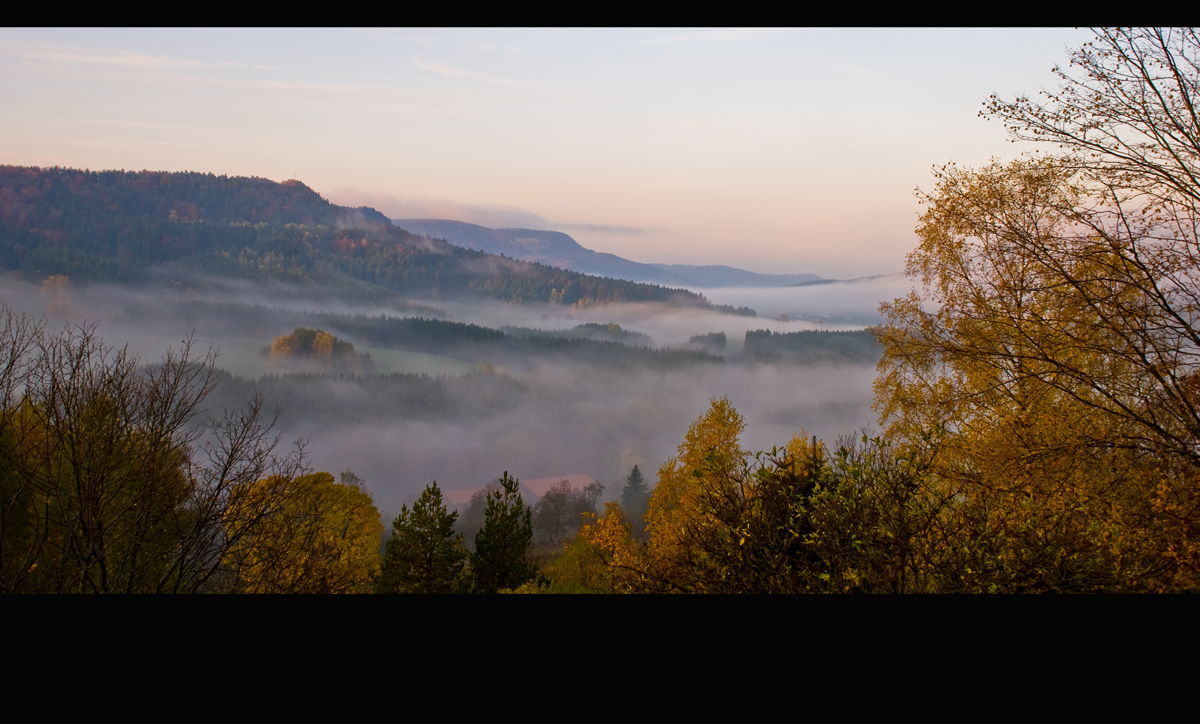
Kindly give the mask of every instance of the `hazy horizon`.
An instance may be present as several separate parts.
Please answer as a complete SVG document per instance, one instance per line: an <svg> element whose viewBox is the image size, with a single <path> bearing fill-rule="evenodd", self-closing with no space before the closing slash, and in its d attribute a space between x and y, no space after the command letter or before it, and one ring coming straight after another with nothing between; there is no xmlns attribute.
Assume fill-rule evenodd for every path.
<svg viewBox="0 0 1200 724"><path fill-rule="evenodd" d="M516 380L520 390L510 402L483 414L424 417L402 409L381 416L354 383L332 379L321 382L327 398L363 411L346 420L267 396L267 411L283 406L279 428L286 445L305 437L311 467L336 474L349 468L366 480L384 516L393 515L435 479L444 490L477 488L506 471L523 480L586 473L606 486L606 500L619 495L619 482L636 463L652 483L658 468L675 450L690 424L707 409L711 397L727 396L747 420L745 446L767 451L802 431L831 441L876 423L871 405L874 364L813 365L728 363L668 370L612 370L547 359L524 371L496 368L496 374ZM275 336L290 332L294 325L262 326L250 337L231 332L202 303L255 305L264 309L406 316L391 307L339 302L321 303L282 297L270 288L234 280L214 280L212 288L202 291L82 284L65 293L68 303L46 317L49 330L66 324L93 323L106 344L153 363L192 333L193 350L202 356L210 345L221 350L216 365L248 382L287 372L269 364L261 354ZM721 314L705 309L670 308L659 304L627 304L580 309L542 304L511 304L466 299L437 301L450 318L494 328L513 327L560 330L588 322L609 323L649 335L658 348L684 346L691 336L723 331L729 339L726 355L740 355L747 330L793 331L862 328ZM445 357L357 346L375 356L381 374L408 372L458 377L476 371L476 364ZM866 317L889 287L886 279L877 282L825 285L845 313ZM37 316L47 314L49 297L35 285L0 276L0 304ZM761 301L776 293L772 308L788 308L807 287L731 291L733 295L756 293ZM237 393L215 395L208 414L245 402ZM136 308L149 317L130 318Z"/></svg>
<svg viewBox="0 0 1200 724"><path fill-rule="evenodd" d="M1087 32L1069 29L396 30L0 29L0 87L7 102L0 110L0 164L197 172L301 180L335 203L374 206L389 216L447 218L496 227L540 228L567 232L588 248L645 263L723 265L764 273L813 273L830 279L898 273L915 243L913 228L920 210L912 189L930 186L929 167L953 162L976 165L1026 150L1008 143L1002 126L976 116L991 92L1007 97L1053 88L1050 70Z"/></svg>
<svg viewBox="0 0 1200 724"><path fill-rule="evenodd" d="M670 349L697 335L724 332L735 356L747 331L854 330L877 324L879 303L904 295L913 282L901 274L920 208L912 190L930 185L930 166L1017 156L1000 125L977 117L987 95L1037 94L1053 78L1047 73L1086 33L1076 30L846 29L752 30L303 30L0 29L0 164L197 172L301 181L335 204L372 206L390 218L442 218L492 227L561 230L589 249L644 263L728 266L766 274L811 274L856 282L775 288L692 288L714 303L754 308L759 319L629 304L567 313L553 306L438 300L451 319L497 328L512 326L554 330L588 322L619 324ZM435 478L448 489L479 486L506 469L521 478L587 473L608 486L637 462L650 478L712 396L728 395L748 418L747 447L779 445L801 429L832 438L871 424L872 365L820 366L738 364L680 372L637 371L623 376L554 363L514 374L526 388L507 409L484 419L430 421L398 417L385 423L323 426L292 410L285 434L311 437L312 462L318 470L353 469L370 481L385 512L392 512ZM152 359L188 329L181 321L152 328L121 321L120 304L136 292L83 286L77 290L82 318L98 322L109 339ZM197 342L222 346L229 370L250 380L269 372L258 351L283 329L250 338L204 330L201 322ZM382 372L468 374L474 363L413 352L372 349ZM251 285L232 285L212 297L300 308ZM34 291L7 281L0 292L10 306L37 311ZM356 311L336 302L323 310Z"/></svg>

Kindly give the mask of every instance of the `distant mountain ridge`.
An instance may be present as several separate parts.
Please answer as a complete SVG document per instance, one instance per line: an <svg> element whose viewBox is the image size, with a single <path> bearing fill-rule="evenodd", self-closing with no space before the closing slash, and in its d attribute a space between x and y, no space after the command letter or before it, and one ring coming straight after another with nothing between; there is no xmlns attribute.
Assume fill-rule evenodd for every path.
<svg viewBox="0 0 1200 724"><path fill-rule="evenodd" d="M723 287L736 286L759 287L778 287L831 281L814 274L762 274L723 265L702 266L654 264L655 266L679 275L684 275L693 279L702 287Z"/></svg>
<svg viewBox="0 0 1200 724"><path fill-rule="evenodd" d="M483 251L579 272L638 282L677 286L695 286L694 280L651 265L630 261L614 255L586 249L567 234L555 231L523 229L493 229L465 222L435 219L392 219L393 224L412 233L427 236L432 239L442 239L456 246Z"/></svg>
<svg viewBox="0 0 1200 724"><path fill-rule="evenodd" d="M61 274L77 282L145 284L167 273L174 279L241 278L261 283L279 282L317 294L376 300L393 299L398 294L423 299L442 299L462 296L485 297L515 303L533 302L580 307L621 302L658 302L754 316L752 310L710 304L702 295L685 290L592 275L467 249L397 228L382 214L369 207L348 208L332 204L297 179L276 183L265 178L220 176L194 172L104 171L0 165L0 270L36 282Z"/></svg>
<svg viewBox="0 0 1200 724"><path fill-rule="evenodd" d="M555 231L508 228L494 229L466 222L438 219L391 219L393 224L412 233L444 240L456 246L497 254L583 273L636 282L689 287L712 288L737 286L774 287L821 281L821 277L811 274L793 274L787 275L761 274L722 265L704 266L638 263L612 254L593 251L584 247L566 233Z"/></svg>

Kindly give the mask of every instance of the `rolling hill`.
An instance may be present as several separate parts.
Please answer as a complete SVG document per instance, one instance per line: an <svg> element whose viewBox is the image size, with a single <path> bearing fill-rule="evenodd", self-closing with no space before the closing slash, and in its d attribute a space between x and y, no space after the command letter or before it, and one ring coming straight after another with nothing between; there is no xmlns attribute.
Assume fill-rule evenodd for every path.
<svg viewBox="0 0 1200 724"><path fill-rule="evenodd" d="M587 249L567 234L556 231L521 229L494 229L464 222L439 219L392 219L393 224L413 233L444 240L454 245L584 273L637 282L696 288L713 288L739 286L764 287L778 287L822 280L818 275L798 274L785 275L761 274L722 265L708 266L653 264L635 262L615 255Z"/></svg>
<svg viewBox="0 0 1200 724"><path fill-rule="evenodd" d="M341 297L378 298L399 295L428 299L474 296L516 303L535 302L582 306L618 302L658 302L753 315L753 311L713 306L703 296L686 290L597 276L457 246L398 228L379 212L368 207L350 208L332 204L301 182L195 173L139 172L0 166L0 268L37 282L53 275L66 275L77 282L144 283L165 275L176 278L228 277L279 283Z"/></svg>

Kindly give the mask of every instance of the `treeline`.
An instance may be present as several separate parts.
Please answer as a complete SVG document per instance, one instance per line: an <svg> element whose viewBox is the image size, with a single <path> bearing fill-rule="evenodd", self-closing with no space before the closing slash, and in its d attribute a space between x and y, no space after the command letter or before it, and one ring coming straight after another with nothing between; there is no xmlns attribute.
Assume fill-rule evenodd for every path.
<svg viewBox="0 0 1200 724"><path fill-rule="evenodd" d="M120 222L176 220L194 222L203 220L215 224L253 224L273 222L328 226L362 220L390 226L387 217L369 208L349 209L330 203L301 182L293 180L277 183L265 178L221 176L191 172L82 171L77 169L0 166L0 213L8 227L32 229L51 238L65 233L73 242L100 231L99 243L118 243L126 227L109 225ZM89 228L82 225L89 221L103 226Z"/></svg>
<svg viewBox="0 0 1200 724"><path fill-rule="evenodd" d="M1112 481L1104 497L1086 489L1055 489L1052 479L1014 481L1005 487L999 478L977 479L955 468L961 442L947 430L932 430L921 439L907 441L865 437L842 441L832 448L802 432L781 448L755 454L740 446L744 420L725 399L714 399L709 411L692 425L676 456L662 464L644 516L614 502L585 525L554 562L542 568L542 580L525 584L518 592L732 593L860 593L1195 592L1199 584L1191 561L1183 552L1191 536L1175 510L1154 504L1157 495L1134 480Z"/></svg>
<svg viewBox="0 0 1200 724"><path fill-rule="evenodd" d="M580 306L625 302L661 302L745 313L713 307L700 295L687 291L593 276L464 249L397 229L381 214L367 207L354 209L333 205L298 181L275 183L265 179L217 176L210 174L107 171L93 172L68 169L1 166L0 171L0 266L21 271L34 282L59 273L78 281L130 282L145 279L146 269L172 262L185 272L289 283L317 291L333 289L344 295L375 298L384 291L430 298L477 296L513 302L538 302Z"/></svg>
<svg viewBox="0 0 1200 724"><path fill-rule="evenodd" d="M261 396L266 409L280 409L280 424L291 425L299 421L332 426L341 424L404 419L452 419L483 418L516 408L533 390L516 378L483 368L461 376L437 376L403 373L364 376L330 373L264 375L257 380L248 380L221 372L219 382L209 396L205 406L211 409L233 408L256 395Z"/></svg>
<svg viewBox="0 0 1200 724"><path fill-rule="evenodd" d="M350 338L371 346L417 351L479 362L514 365L559 361L621 369L669 370L696 364L722 363L724 358L698 350L637 347L613 341L535 335L519 336L472 324L416 318L352 316L321 313L311 317Z"/></svg>
<svg viewBox="0 0 1200 724"><path fill-rule="evenodd" d="M413 317L354 315L320 312L299 312L242 304L181 301L174 303L153 304L134 302L125 305L127 320L148 323L164 321L196 327L205 334L249 337L260 336L264 331L299 326L325 329L361 346L419 352L456 358L472 362L526 368L542 363L559 361L620 369L670 370L697 364L723 363L722 357L701 350L687 349L658 349L596 339L529 334L525 329L516 334L468 323ZM578 333L600 336L607 334L638 340L644 335L623 330L612 332L607 325L580 325Z"/></svg>
<svg viewBox="0 0 1200 724"><path fill-rule="evenodd" d="M596 486L577 494L568 487L553 490L532 510L525 504L519 490L519 481L505 473L476 498L469 510L479 518L472 526L470 548L462 532L456 532L458 513L447 510L436 482L427 486L410 511L405 505L392 525L392 537L386 543L381 572L375 581L375 592L385 594L447 593L489 593L508 592L543 579L530 559L531 544L535 536L534 516L541 518L543 528L553 519L570 517L574 508L592 506L603 487Z"/></svg>
<svg viewBox="0 0 1200 724"><path fill-rule="evenodd" d="M725 314L730 314L738 316L754 317L758 317L756 310L746 306L735 307L731 305L712 305L715 310Z"/></svg>
<svg viewBox="0 0 1200 724"><path fill-rule="evenodd" d="M721 332L690 336L688 344L690 346L708 350L715 354L723 354L727 346L727 338L725 332Z"/></svg>
<svg viewBox="0 0 1200 724"><path fill-rule="evenodd" d="M835 331L813 330L783 333L766 330L746 330L743 355L756 362L802 364L841 363L873 364L878 362L883 350L871 331Z"/></svg>
<svg viewBox="0 0 1200 724"><path fill-rule="evenodd" d="M569 481L564 479L547 490L531 508L533 527L532 545L547 548L552 555L567 541L575 536L582 524L581 515L586 514L596 514L598 501L605 488L603 484L594 482L581 489L574 489ZM473 538L484 525L488 495L502 489L502 478L497 478L473 494L467 504L458 511L454 529L464 537L469 549L474 549Z"/></svg>
<svg viewBox="0 0 1200 724"><path fill-rule="evenodd" d="M528 337L532 336L543 337L557 337L577 339L590 339L602 341L613 341L632 346L654 347L656 342L649 335L631 330L622 329L618 324L583 323L570 329L556 330L544 330L524 327L504 326L499 329L507 334Z"/></svg>
<svg viewBox="0 0 1200 724"><path fill-rule="evenodd" d="M597 563L563 551L564 544L580 535L580 530L596 519L596 505L605 488L598 482L576 490L565 480L551 487L532 508L524 503L517 480L506 473L475 494L462 512L448 512L436 482L426 487L411 510L405 505L393 523L391 539L387 542L381 572L375 583L376 593L525 593L530 592L589 593L598 591L589 581ZM622 504L627 510L643 511L650 493L635 465L622 488Z"/></svg>

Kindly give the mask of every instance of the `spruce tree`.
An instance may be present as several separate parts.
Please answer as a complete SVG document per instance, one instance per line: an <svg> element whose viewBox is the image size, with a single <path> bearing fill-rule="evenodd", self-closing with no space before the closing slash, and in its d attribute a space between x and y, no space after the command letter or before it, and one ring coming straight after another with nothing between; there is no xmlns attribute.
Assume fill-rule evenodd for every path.
<svg viewBox="0 0 1200 724"><path fill-rule="evenodd" d="M533 534L531 511L524 503L518 491L518 480L510 477L505 470L499 489L488 493L484 525L475 538L475 551L470 558L478 593L493 593L502 589L514 589L534 578L535 573L525 559Z"/></svg>
<svg viewBox="0 0 1200 724"><path fill-rule="evenodd" d="M621 496L621 505L627 517L633 524L636 536L641 537L644 516L647 510L650 492L637 465L635 465L627 478Z"/></svg>
<svg viewBox="0 0 1200 724"><path fill-rule="evenodd" d="M453 528L458 512L449 513L443 502L441 492L435 482L426 487L411 511L405 505L393 524L393 537L387 542L381 573L376 583L376 591L380 593L451 593L460 591L463 585L464 569L468 554L461 534L455 534Z"/></svg>

